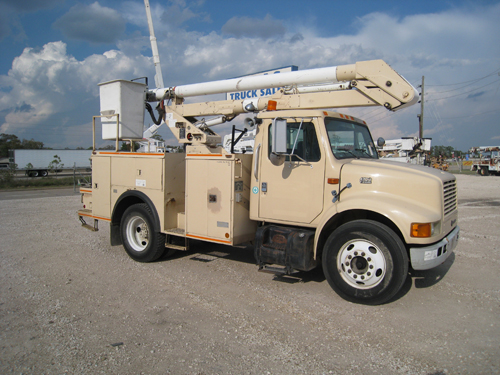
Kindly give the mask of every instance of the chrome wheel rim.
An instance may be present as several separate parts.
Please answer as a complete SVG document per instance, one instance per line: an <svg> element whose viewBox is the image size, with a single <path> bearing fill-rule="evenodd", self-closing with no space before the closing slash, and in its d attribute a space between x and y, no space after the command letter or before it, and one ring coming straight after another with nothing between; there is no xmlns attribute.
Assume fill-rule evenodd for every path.
<svg viewBox="0 0 500 375"><path fill-rule="evenodd" d="M356 239L350 241L343 245L339 252L337 260L337 266L340 274L346 283L355 288L360 289L368 289L377 286L383 279L387 270L386 260L381 250L376 245L369 241L362 239Z"/></svg>
<svg viewBox="0 0 500 375"><path fill-rule="evenodd" d="M133 250L140 252L144 251L147 247L149 243L149 232L148 225L142 217L138 216L134 216L129 220L127 224L126 231L127 239L129 243Z"/></svg>

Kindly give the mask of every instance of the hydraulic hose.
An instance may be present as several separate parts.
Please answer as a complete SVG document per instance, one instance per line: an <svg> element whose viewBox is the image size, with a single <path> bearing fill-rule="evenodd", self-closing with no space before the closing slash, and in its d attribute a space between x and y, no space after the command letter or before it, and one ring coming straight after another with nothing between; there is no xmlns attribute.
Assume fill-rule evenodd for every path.
<svg viewBox="0 0 500 375"><path fill-rule="evenodd" d="M146 102L145 104L146 108L146 109L149 113L155 125L160 125L164 117L165 113L165 109L163 108L159 105L156 108L158 112L158 119L156 119L154 112L150 104Z"/></svg>

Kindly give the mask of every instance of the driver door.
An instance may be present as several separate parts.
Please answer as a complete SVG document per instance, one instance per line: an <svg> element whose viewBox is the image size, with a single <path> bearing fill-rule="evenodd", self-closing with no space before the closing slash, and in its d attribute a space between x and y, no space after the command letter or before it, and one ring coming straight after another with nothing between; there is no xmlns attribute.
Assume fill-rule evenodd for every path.
<svg viewBox="0 0 500 375"><path fill-rule="evenodd" d="M309 224L323 211L323 196L325 172L325 156L319 146L317 124L316 119L309 118L307 119L287 119L287 134L286 138L288 156L281 156L286 161L277 162L272 160L271 150L272 138L272 123L267 124L264 130L268 132L268 142L262 146L259 169L259 216L261 220L287 222L301 224Z"/></svg>

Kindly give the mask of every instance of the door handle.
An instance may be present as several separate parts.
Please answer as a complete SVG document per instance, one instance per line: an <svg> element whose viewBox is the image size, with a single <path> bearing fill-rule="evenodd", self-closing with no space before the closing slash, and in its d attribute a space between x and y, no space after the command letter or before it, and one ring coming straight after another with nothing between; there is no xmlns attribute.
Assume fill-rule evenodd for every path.
<svg viewBox="0 0 500 375"><path fill-rule="evenodd" d="M260 155L260 152L261 144L259 144L256 149L255 151L254 158L254 176L257 182L258 182L258 167Z"/></svg>

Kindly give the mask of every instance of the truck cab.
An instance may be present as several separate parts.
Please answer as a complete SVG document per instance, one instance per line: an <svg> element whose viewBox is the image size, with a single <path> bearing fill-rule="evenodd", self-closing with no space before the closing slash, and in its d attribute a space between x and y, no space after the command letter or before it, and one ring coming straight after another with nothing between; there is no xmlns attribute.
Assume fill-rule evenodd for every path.
<svg viewBox="0 0 500 375"><path fill-rule="evenodd" d="M380 160L366 122L337 112L306 111L266 111L259 115L260 124L256 135L250 201L250 218L265 224L259 228L256 239L256 257L260 267L265 268L273 264L280 264L289 269L311 269L322 262L328 280L334 289L348 299L363 299L376 301L391 293L391 286L382 293L384 276L400 268L394 275L393 286L397 290L405 279L409 266L418 270L428 269L440 264L451 254L458 238L456 190L456 180L452 174L426 167ZM311 240L301 249L289 250L286 256L276 249L290 242L297 236L311 234ZM310 254L310 259L304 260L304 254ZM278 136L283 142L273 142ZM298 265L292 259L301 259Z"/></svg>

